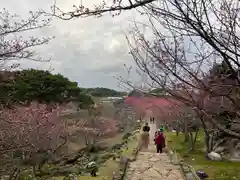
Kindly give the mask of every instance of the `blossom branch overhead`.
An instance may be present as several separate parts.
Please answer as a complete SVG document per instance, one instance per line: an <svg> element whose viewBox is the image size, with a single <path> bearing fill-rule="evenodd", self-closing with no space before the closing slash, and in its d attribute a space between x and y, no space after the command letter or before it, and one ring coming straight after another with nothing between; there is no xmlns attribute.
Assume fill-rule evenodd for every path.
<svg viewBox="0 0 240 180"><path fill-rule="evenodd" d="M49 15L57 17L63 20L70 20L76 18L82 18L91 16L100 17L104 14L107 13L113 13L110 15L114 16L119 15L122 11L126 11L138 8L138 7L142 7L149 4L157 0L127 0L127 2L126 2L122 0L113 0L112 5L108 5L104 0L100 4L96 5L92 8L85 7L85 6L81 4L79 5L73 5L73 10L68 12L66 12L57 6L56 3L51 7L51 13L46 13Z"/></svg>

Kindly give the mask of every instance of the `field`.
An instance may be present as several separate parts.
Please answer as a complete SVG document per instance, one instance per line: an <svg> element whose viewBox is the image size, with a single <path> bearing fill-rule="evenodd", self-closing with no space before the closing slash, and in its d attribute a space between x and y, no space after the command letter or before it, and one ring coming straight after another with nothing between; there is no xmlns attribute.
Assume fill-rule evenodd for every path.
<svg viewBox="0 0 240 180"><path fill-rule="evenodd" d="M184 136L183 134L179 134L179 136L176 136L176 133L168 132L166 134L168 142L168 147L172 149L175 149L178 154L179 154L180 158L184 160L184 162L194 167L196 171L202 170L210 176L207 180L236 180L240 179L240 163L236 162L217 162L211 161L206 159L204 155L204 143L203 132L200 133L197 140L196 149L194 152L189 152L188 149L188 144L184 142Z"/></svg>

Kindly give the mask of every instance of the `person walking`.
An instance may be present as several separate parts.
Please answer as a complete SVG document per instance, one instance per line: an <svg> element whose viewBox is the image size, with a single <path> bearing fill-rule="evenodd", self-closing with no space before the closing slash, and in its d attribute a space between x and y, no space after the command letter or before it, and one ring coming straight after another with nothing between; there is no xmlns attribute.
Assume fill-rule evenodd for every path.
<svg viewBox="0 0 240 180"><path fill-rule="evenodd" d="M163 152L163 148L165 148L165 138L163 133L163 129L157 129L159 130L155 133L156 135L154 140L155 142L157 153L161 153Z"/></svg>
<svg viewBox="0 0 240 180"><path fill-rule="evenodd" d="M163 133L164 131L164 125L160 125L160 128L159 128Z"/></svg>
<svg viewBox="0 0 240 180"><path fill-rule="evenodd" d="M149 134L150 128L148 123L147 121L143 127L143 130L144 132L148 132Z"/></svg>
<svg viewBox="0 0 240 180"><path fill-rule="evenodd" d="M144 148L148 149L149 141L149 134L150 128L148 124L149 123L145 123L145 124L142 130L143 131L141 135L141 143L140 147L141 149Z"/></svg>

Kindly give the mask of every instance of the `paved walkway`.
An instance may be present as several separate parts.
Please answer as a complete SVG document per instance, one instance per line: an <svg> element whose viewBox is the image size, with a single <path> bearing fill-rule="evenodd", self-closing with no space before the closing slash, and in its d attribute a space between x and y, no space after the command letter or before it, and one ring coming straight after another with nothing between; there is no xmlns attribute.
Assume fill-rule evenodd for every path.
<svg viewBox="0 0 240 180"><path fill-rule="evenodd" d="M154 124L150 124L151 131L150 132L150 145L148 149L143 151L138 154L136 161L130 163L126 174L125 180L184 180L181 173L180 168L179 166L172 165L166 153L159 154L155 153L156 149L153 141L154 137L154 133L156 130L156 125Z"/></svg>

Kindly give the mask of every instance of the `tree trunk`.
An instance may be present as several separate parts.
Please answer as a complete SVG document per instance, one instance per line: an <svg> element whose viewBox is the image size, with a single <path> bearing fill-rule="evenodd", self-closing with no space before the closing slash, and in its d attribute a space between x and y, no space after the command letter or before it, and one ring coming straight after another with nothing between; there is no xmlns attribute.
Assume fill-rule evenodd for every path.
<svg viewBox="0 0 240 180"><path fill-rule="evenodd" d="M189 132L188 137L189 135L189 140L188 138L189 142L188 140L189 147L189 150L192 151L193 149L193 136L192 132Z"/></svg>
<svg viewBox="0 0 240 180"><path fill-rule="evenodd" d="M176 136L179 136L179 130L180 132L179 123L179 119L177 122L176 132Z"/></svg>
<svg viewBox="0 0 240 180"><path fill-rule="evenodd" d="M85 141L85 145L88 146L89 144L89 142L88 137L86 131L84 134Z"/></svg>
<svg viewBox="0 0 240 180"><path fill-rule="evenodd" d="M195 150L195 146L196 144L197 138L199 131L198 129L195 133L195 135L193 143L194 146L193 147Z"/></svg>
<svg viewBox="0 0 240 180"><path fill-rule="evenodd" d="M184 119L184 126L185 140L183 141L188 142L189 138L188 129L188 119L186 119L188 118Z"/></svg>
<svg viewBox="0 0 240 180"><path fill-rule="evenodd" d="M201 111L197 110L195 112L197 113L200 120L202 124L202 127L204 131L205 145L207 152L210 153L212 149L211 148L209 145L210 137L207 124L206 123L203 115Z"/></svg>
<svg viewBox="0 0 240 180"><path fill-rule="evenodd" d="M210 153L212 150L212 145L210 144L212 144L211 140L212 142L210 135L206 130L204 134L205 138L205 144L207 152Z"/></svg>
<svg viewBox="0 0 240 180"><path fill-rule="evenodd" d="M189 147L191 151L194 151L195 149L196 142L198 134L199 131L197 131L196 130L195 135L194 137L193 132L190 132L189 135L190 139L189 137Z"/></svg>

